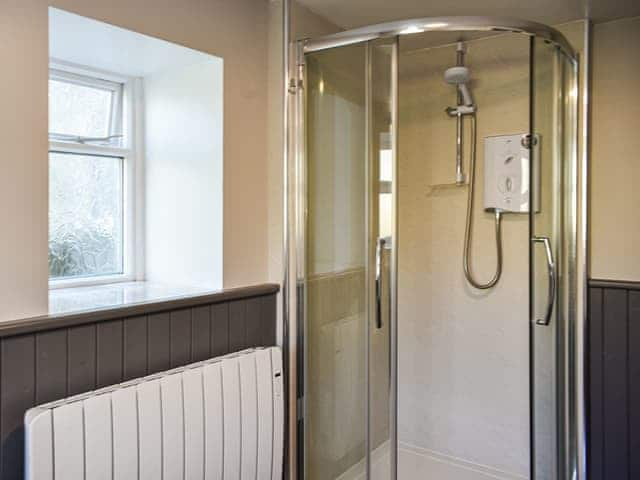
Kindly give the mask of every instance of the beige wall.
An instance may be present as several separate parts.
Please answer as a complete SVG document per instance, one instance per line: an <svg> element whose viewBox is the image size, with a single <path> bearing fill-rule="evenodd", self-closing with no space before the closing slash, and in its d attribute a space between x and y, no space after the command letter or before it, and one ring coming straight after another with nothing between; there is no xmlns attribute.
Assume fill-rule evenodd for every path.
<svg viewBox="0 0 640 480"><path fill-rule="evenodd" d="M9 0L3 2L0 18L0 56L4 62L3 74L0 78L0 137L4 146L0 172L0 222L2 229L0 240L0 319L43 313L47 308L47 202L47 82L48 66L47 37L47 5L41 0Z"/></svg>
<svg viewBox="0 0 640 480"><path fill-rule="evenodd" d="M338 32L340 28L323 17L318 15L296 1L292 0L291 5L291 36L293 40L309 38L313 38Z"/></svg>
<svg viewBox="0 0 640 480"><path fill-rule="evenodd" d="M268 160L267 177L268 215L267 219L268 229L268 277L270 281L281 283L283 275L282 258L283 247L282 242L283 199L282 195L283 179L283 92L284 88L282 44L283 46L283 0L273 0L269 2L268 23L268 73L267 77L268 101Z"/></svg>
<svg viewBox="0 0 640 480"><path fill-rule="evenodd" d="M55 0L53 6L223 57L224 64L224 285L229 286L261 282L267 279L267 109L267 16L268 4L266 0L246 0L224 1L177 0L161 2L150 0ZM4 67L0 82L0 130L5 147L0 178L0 220L3 226L0 283L0 320L45 313L47 308L47 78L48 63L47 38L47 0L5 0L0 17L0 51Z"/></svg>
<svg viewBox="0 0 640 480"><path fill-rule="evenodd" d="M528 469L529 404L528 399L528 217L519 213L503 216L504 267L502 279L494 289L482 292L472 289L465 280L462 269L462 258L467 187L452 186L455 176L455 121L444 113L444 108L455 103L455 90L443 80L444 69L455 64L456 54L454 45L400 54L400 91L398 181L399 187L399 279L399 339L399 437L401 443L524 476ZM478 106L477 173L472 265L477 278L484 282L494 273L496 258L492 215L483 211L483 138L489 135L527 133L529 124L529 78L528 41L525 36L511 35L469 42L466 62L472 73L472 91Z"/></svg>
<svg viewBox="0 0 640 480"><path fill-rule="evenodd" d="M592 115L590 190L590 202L591 278L640 281L640 255L637 250L640 243L640 102L637 97L640 84L640 17L595 25L593 30L592 89L591 95Z"/></svg>

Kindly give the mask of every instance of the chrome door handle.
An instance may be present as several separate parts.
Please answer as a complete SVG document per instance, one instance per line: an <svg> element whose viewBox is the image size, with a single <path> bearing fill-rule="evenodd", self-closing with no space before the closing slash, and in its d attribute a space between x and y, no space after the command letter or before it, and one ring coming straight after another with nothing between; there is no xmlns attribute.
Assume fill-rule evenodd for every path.
<svg viewBox="0 0 640 480"><path fill-rule="evenodd" d="M544 318L536 320L536 324L546 326L550 324L556 297L557 283L557 273L550 241L548 237L535 236L530 240L534 243L541 243L544 245L546 254L547 261L549 285L548 290L548 300L546 312Z"/></svg>
<svg viewBox="0 0 640 480"><path fill-rule="evenodd" d="M376 314L376 328L381 329L383 325L382 316L382 250L390 244L390 237L379 237L376 242L375 257L375 292Z"/></svg>
<svg viewBox="0 0 640 480"><path fill-rule="evenodd" d="M384 247L386 242L385 238L377 238L375 256L375 291L376 313L376 329L382 329L382 287L381 282L382 284L382 250Z"/></svg>

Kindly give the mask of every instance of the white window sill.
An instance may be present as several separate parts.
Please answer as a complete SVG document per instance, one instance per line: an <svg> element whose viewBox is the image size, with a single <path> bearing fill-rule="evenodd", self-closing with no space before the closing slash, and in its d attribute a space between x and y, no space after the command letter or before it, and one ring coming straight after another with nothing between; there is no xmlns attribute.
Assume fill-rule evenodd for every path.
<svg viewBox="0 0 640 480"><path fill-rule="evenodd" d="M182 286L169 285L143 281L137 281L79 287L62 288L50 289L49 294L49 315L57 315L92 310L110 308L117 308L136 304L181 298L215 292L215 289L204 287Z"/></svg>

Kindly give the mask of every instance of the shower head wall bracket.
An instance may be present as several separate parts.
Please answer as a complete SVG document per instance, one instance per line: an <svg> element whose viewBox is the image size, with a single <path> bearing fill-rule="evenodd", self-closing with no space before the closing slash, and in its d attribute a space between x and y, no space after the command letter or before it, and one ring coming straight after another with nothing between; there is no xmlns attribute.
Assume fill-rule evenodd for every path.
<svg viewBox="0 0 640 480"><path fill-rule="evenodd" d="M465 115L474 114L476 111L476 105L461 105L454 107L446 107L445 111L449 116L454 117L461 115Z"/></svg>

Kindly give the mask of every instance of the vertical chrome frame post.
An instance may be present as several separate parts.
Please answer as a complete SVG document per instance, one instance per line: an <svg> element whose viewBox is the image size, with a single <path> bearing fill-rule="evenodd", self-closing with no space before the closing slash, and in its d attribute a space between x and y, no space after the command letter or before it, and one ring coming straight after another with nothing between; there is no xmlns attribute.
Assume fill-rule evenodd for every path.
<svg viewBox="0 0 640 480"><path fill-rule="evenodd" d="M306 405L307 377L304 367L307 362L307 350L304 344L304 337L307 327L306 248L307 208L306 119L305 109L307 92L306 77L306 62L304 56L304 40L291 44L291 50L294 60L292 68L293 74L289 89L290 96L294 97L292 101L293 107L293 124L295 129L292 148L294 156L290 174L293 184L293 229L294 241L293 250L295 254L292 259L292 273L295 277L294 292L290 310L290 321L295 322L296 332L292 336L296 345L296 360L298 364L296 372L292 374L293 390L290 395L291 400L296 406L296 413L291 415L293 424L291 430L296 439L295 457L290 460L295 466L296 476L290 478L305 478L306 439L304 433L304 413L307 409Z"/></svg>
<svg viewBox="0 0 640 480"><path fill-rule="evenodd" d="M285 408L284 423L285 434L284 439L283 479L293 479L291 457L295 458L296 444L296 439L290 427L292 415L290 393L292 382L292 373L290 353L291 349L290 341L291 326L289 311L289 270L290 266L289 247L289 179L290 170L289 161L291 127L289 119L290 102L289 95L290 76L289 57L290 31L290 0L282 0L282 55L283 97L282 101L283 135L282 140L283 144L282 201L282 240L283 244L282 259L282 284L281 295L282 335L284 383L284 404Z"/></svg>
<svg viewBox="0 0 640 480"><path fill-rule="evenodd" d="M581 414L584 410L585 396L581 385L582 371L577 356L584 349L580 339L584 337L584 322L580 315L587 294L582 287L584 283L581 256L584 250L584 239L581 232L585 224L579 219L584 207L581 198L580 176L583 170L578 153L578 89L579 67L578 58L567 54L556 45L559 50L553 64L553 124L555 128L552 157L561 159L553 178L554 199L562 203L553 206L552 234L553 242L552 251L561 252L558 256L559 280L555 309L558 326L555 343L556 387L556 431L557 477L564 480L585 480L586 471L580 470L581 445L585 445L584 431L581 427ZM533 340L536 321L531 317L530 350L530 401L531 417L530 432L531 456L530 477L536 479L535 418L535 357ZM530 53L530 129L534 128L536 86L533 75L536 59L536 37L532 37ZM532 242L536 242L534 223L533 215L530 219L530 235ZM532 266L530 269L530 285L534 283ZM533 250L530 248L530 265L533 265Z"/></svg>
<svg viewBox="0 0 640 480"><path fill-rule="evenodd" d="M398 372L397 352L398 344L398 307L397 303L398 295L398 247L399 243L398 228L398 115L399 94L398 89L399 43L399 37L396 36L392 49L391 96L391 127L392 161L392 239L390 281L391 290L390 297L390 380L389 386L390 390L390 446L391 480L397 480L397 473L398 461L397 457L398 449L398 430L397 426L398 416L398 386L397 382Z"/></svg>
<svg viewBox="0 0 640 480"><path fill-rule="evenodd" d="M577 390L581 375L577 355L581 348L579 342L584 326L579 314L580 310L580 268L578 255L580 254L580 239L579 198L581 193L579 187L580 161L578 155L578 85L579 65L577 59L568 65L569 82L565 82L565 107L571 114L565 129L573 136L572 148L567 154L568 165L564 166L571 179L571 198L565 201L566 214L573 220L566 226L568 239L567 250L567 270L568 282L565 299L567 315L567 327L565 343L565 399L566 403L565 428L566 455L564 460L567 467L567 478L584 480L579 475L579 446L581 442L579 435L579 410L578 399L585 399Z"/></svg>
<svg viewBox="0 0 640 480"><path fill-rule="evenodd" d="M553 251L558 252L558 282L555 305L557 326L555 330L556 399L557 449L556 455L559 479L570 479L571 466L569 462L571 423L570 401L569 397L571 392L567 380L570 376L569 359L571 354L567 343L570 333L572 321L569 301L572 284L572 266L568 260L566 253L572 250L575 243L575 232L569 231L570 225L564 220L573 216L572 207L576 193L575 188L566 193L566 184L574 184L575 180L569 180L571 164L576 164L574 155L564 155L565 133L567 129L565 111L571 107L567 103L565 58L555 54L553 64L553 92L552 123L554 127L552 157L564 160L554 167L552 182L554 204L552 208L553 215L551 233L553 241ZM531 99L532 103L536 93L534 89ZM531 62L536 63L535 56Z"/></svg>
<svg viewBox="0 0 640 480"><path fill-rule="evenodd" d="M294 184L295 226L295 308L296 322L298 327L296 337L299 367L296 376L296 386L295 393L297 409L296 421L297 451L296 461L298 473L298 478L305 478L306 474L304 460L306 453L306 439L304 432L305 413L307 409L306 401L307 377L304 367L307 363L307 350L304 343L304 336L307 329L306 250L307 202L306 134L306 114L305 110L307 89L306 80L306 64L304 54L304 42L296 42L293 48L295 55L295 123L296 129L295 144Z"/></svg>
<svg viewBox="0 0 640 480"><path fill-rule="evenodd" d="M365 225L364 229L365 275L365 309L364 313L365 325L365 405L364 413L365 437L365 479L371 479L371 463L370 459L371 453L371 373L370 362L371 352L371 323L376 313L376 308L372 307L373 299L371 294L372 260L372 253L371 245L377 242L377 238L373 233L372 209L373 183L372 173L373 151L373 97L372 84L373 80L372 67L372 44L368 41L365 46L365 70L364 74L365 84L365 190Z"/></svg>
<svg viewBox="0 0 640 480"><path fill-rule="evenodd" d="M574 361L575 365L575 376L573 388L575 392L574 405L575 412L576 466L576 478L580 480L588 480L587 447L588 435L586 406L587 390L587 371L588 305L587 307L589 266L588 259L588 213L589 209L588 192L589 157L590 105L590 90L592 25L589 20L585 20L584 25L582 54L580 60L581 74L578 80L578 91L581 96L581 114L579 130L579 147L581 151L578 164L578 210L577 251L577 282L575 345Z"/></svg>

